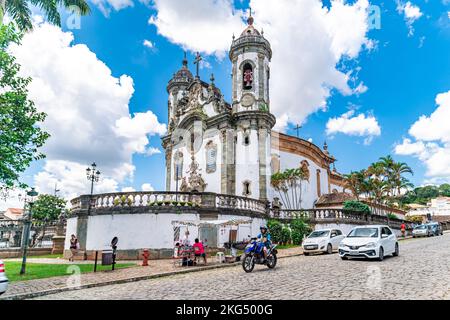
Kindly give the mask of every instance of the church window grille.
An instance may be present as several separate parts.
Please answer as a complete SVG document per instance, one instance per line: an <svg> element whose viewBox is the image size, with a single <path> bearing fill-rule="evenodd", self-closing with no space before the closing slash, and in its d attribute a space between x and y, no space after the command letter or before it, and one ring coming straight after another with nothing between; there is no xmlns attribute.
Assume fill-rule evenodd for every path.
<svg viewBox="0 0 450 320"><path fill-rule="evenodd" d="M174 174L175 180L181 180L183 176L183 153L179 152L178 151L175 155L174 162Z"/></svg>
<svg viewBox="0 0 450 320"><path fill-rule="evenodd" d="M206 172L208 173L212 173L216 171L217 165L217 146L211 140L206 146Z"/></svg>
<svg viewBox="0 0 450 320"><path fill-rule="evenodd" d="M254 76L253 67L250 63L246 63L244 66L243 71L243 89L246 90L252 90L253 86Z"/></svg>

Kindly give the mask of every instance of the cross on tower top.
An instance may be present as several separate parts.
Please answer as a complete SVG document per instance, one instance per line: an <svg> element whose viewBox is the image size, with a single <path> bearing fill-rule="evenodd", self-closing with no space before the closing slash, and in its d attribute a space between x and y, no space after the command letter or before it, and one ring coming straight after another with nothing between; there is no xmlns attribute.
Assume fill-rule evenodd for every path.
<svg viewBox="0 0 450 320"><path fill-rule="evenodd" d="M297 133L297 138L299 138L299 130L303 127L297 124L297 126L293 129L296 129Z"/></svg>
<svg viewBox="0 0 450 320"><path fill-rule="evenodd" d="M200 63L203 59L199 52L197 52L196 57L194 61L194 63L196 66L196 78L200 79L199 75L199 71Z"/></svg>

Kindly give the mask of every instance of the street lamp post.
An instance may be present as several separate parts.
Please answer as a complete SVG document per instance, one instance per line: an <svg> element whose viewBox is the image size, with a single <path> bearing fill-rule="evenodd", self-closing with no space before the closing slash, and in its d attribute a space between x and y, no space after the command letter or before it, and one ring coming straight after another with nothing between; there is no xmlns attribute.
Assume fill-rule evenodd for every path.
<svg viewBox="0 0 450 320"><path fill-rule="evenodd" d="M31 188L31 190L26 193L24 209L24 222L22 240L21 247L22 245L22 264L20 272L20 276L21 275L25 274L26 270L27 248L28 250L30 232L32 220L32 209L35 197L38 197L38 192L35 191L35 188ZM28 203L28 208L26 207Z"/></svg>
<svg viewBox="0 0 450 320"><path fill-rule="evenodd" d="M97 166L95 162L91 165L91 167L86 169L86 175L88 180L91 181L91 186L89 203L88 210L88 215L89 215L91 210L92 200L93 194L94 182L98 182L100 174L101 174L99 170L97 170Z"/></svg>

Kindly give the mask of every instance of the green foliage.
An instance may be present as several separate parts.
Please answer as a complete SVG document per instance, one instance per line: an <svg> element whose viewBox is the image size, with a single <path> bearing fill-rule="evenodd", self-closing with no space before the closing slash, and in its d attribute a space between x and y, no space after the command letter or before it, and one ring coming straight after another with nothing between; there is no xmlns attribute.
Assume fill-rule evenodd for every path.
<svg viewBox="0 0 450 320"><path fill-rule="evenodd" d="M44 113L37 111L32 101L28 99L28 92L27 87L31 81L31 78L23 78L19 76L20 65L15 62L15 58L9 54L7 49L10 44L19 44L22 35L16 32L12 24L5 26L0 26L0 131L0 184L10 188L16 186L25 187L25 184L19 182L19 175L27 169L33 160L39 160L45 158L44 154L38 152L38 148L42 147L45 142L48 138L49 134L41 130L38 125L44 121L46 116Z"/></svg>
<svg viewBox="0 0 450 320"><path fill-rule="evenodd" d="M292 221L291 220L290 227L292 231L291 237L294 244L301 245L302 242L305 236L311 232L311 227L302 219L296 219Z"/></svg>
<svg viewBox="0 0 450 320"><path fill-rule="evenodd" d="M423 222L424 218L423 216L410 216L406 218L406 220L411 222L421 224Z"/></svg>
<svg viewBox="0 0 450 320"><path fill-rule="evenodd" d="M408 192L400 198L400 203L403 205L411 204L413 203L425 205L432 199L441 196L450 196L450 184L443 184L439 186L435 186L429 185L431 186L418 187Z"/></svg>
<svg viewBox="0 0 450 320"><path fill-rule="evenodd" d="M359 212L366 214L371 214L371 210L369 206L361 202L357 201L345 201L344 204L343 209L346 210L354 211Z"/></svg>
<svg viewBox="0 0 450 320"><path fill-rule="evenodd" d="M274 243L277 243L282 242L282 231L283 227L281 223L279 221L275 220L269 220L268 225L269 230L271 235L271 238Z"/></svg>
<svg viewBox="0 0 450 320"><path fill-rule="evenodd" d="M351 191L358 201L363 194L367 200L368 199L379 204L389 204L401 198L402 190L409 189L413 187L409 180L404 177L405 174L413 174L412 169L405 163L397 162L390 156L380 158L377 162L373 163L366 169L356 172L352 172L344 176L345 188Z"/></svg>
<svg viewBox="0 0 450 320"><path fill-rule="evenodd" d="M387 215L388 219L398 219L397 215L396 215L392 213L388 213Z"/></svg>
<svg viewBox="0 0 450 320"><path fill-rule="evenodd" d="M291 230L289 228L285 227L281 229L281 240L280 242L285 244L289 242L291 239Z"/></svg>
<svg viewBox="0 0 450 320"><path fill-rule="evenodd" d="M61 26L61 18L57 8L62 6L78 14L85 15L91 12L86 0L11 0L0 0L0 26L2 25L4 13L7 13L14 21L21 30L28 31L32 29L32 22L30 5L34 6L40 9L43 14L44 14L47 21L58 26ZM71 8L77 8L74 10Z"/></svg>
<svg viewBox="0 0 450 320"><path fill-rule="evenodd" d="M48 221L57 220L61 214L64 210L67 202L63 199L56 196L42 194L44 195L39 195L38 199L33 203L32 212L32 216L33 220L38 221L43 221L47 220Z"/></svg>

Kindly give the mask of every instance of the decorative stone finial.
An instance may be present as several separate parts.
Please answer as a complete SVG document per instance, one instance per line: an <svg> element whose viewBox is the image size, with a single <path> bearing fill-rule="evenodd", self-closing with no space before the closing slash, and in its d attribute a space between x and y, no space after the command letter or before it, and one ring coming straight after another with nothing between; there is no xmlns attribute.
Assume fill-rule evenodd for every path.
<svg viewBox="0 0 450 320"><path fill-rule="evenodd" d="M247 20L248 25L251 25L249 26L253 25L254 21L254 18L252 16L252 11L250 6L249 11L249 16Z"/></svg>

